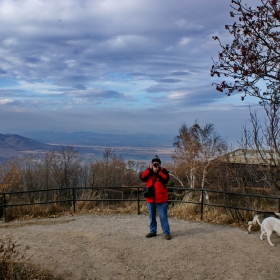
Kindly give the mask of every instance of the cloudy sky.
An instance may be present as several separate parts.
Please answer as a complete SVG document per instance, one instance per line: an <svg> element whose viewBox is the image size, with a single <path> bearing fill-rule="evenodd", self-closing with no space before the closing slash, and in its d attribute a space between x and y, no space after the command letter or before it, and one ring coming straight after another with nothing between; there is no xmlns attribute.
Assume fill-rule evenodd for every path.
<svg viewBox="0 0 280 280"><path fill-rule="evenodd" d="M234 20L229 16L231 0L58 0L0 0L0 133L21 133L29 131L60 131L64 132L85 131L113 133L117 132L136 133L176 134L183 123L190 125L197 119L200 124L213 123L219 134L231 142L240 138L242 128L249 115L249 103L257 106L258 100L250 99L241 102L239 96L226 97L211 85L215 80L209 75L213 57L217 61L219 46L212 36L219 36L223 42L231 42L231 38L224 26Z"/></svg>

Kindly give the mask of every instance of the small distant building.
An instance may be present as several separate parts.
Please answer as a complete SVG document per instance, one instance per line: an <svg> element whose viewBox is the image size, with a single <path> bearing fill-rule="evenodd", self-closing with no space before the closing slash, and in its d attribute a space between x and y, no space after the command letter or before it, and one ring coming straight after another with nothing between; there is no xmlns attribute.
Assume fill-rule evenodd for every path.
<svg viewBox="0 0 280 280"><path fill-rule="evenodd" d="M259 151L251 149L238 149L216 158L216 160L218 163L226 165L230 170L235 171L224 175L229 177L227 177L227 186L231 186L233 189L236 188L251 192L253 190L259 194L269 194L271 190L278 189L280 184L280 156L271 150L261 150Z"/></svg>
<svg viewBox="0 0 280 280"><path fill-rule="evenodd" d="M260 152L256 150L248 149L249 150L242 149L238 149L231 152L217 158L218 161L227 162L227 163L236 164L263 165L267 165L274 166L277 161L278 158L279 157L270 150L261 150ZM280 163L280 158L278 159L279 163Z"/></svg>

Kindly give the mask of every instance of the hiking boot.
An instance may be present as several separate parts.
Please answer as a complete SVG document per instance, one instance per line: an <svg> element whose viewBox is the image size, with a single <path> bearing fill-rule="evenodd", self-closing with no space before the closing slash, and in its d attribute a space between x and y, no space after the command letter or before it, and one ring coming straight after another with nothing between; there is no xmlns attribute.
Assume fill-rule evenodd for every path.
<svg viewBox="0 0 280 280"><path fill-rule="evenodd" d="M149 233L144 236L147 238L149 238L154 237L158 234L154 233Z"/></svg>
<svg viewBox="0 0 280 280"><path fill-rule="evenodd" d="M171 238L171 235L169 234L165 235L164 235L163 239L168 240L172 239Z"/></svg>

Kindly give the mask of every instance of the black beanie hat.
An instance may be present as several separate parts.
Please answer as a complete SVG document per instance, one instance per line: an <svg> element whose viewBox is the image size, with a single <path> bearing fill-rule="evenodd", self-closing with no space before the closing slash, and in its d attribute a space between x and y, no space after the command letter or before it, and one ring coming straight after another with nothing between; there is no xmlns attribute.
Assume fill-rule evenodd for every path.
<svg viewBox="0 0 280 280"><path fill-rule="evenodd" d="M155 162L159 162L157 163L161 164L161 162L160 158L156 155L152 158L152 163Z"/></svg>

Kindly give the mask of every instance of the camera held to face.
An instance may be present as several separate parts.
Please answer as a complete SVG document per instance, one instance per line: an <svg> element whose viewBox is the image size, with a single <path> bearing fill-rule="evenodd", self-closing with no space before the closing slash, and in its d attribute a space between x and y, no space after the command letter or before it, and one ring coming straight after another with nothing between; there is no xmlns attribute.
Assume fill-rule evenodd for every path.
<svg viewBox="0 0 280 280"><path fill-rule="evenodd" d="M159 166L157 163L152 165L154 166L152 167L158 168Z"/></svg>

